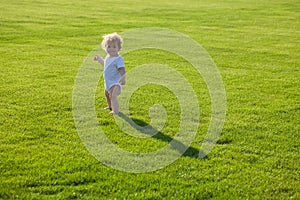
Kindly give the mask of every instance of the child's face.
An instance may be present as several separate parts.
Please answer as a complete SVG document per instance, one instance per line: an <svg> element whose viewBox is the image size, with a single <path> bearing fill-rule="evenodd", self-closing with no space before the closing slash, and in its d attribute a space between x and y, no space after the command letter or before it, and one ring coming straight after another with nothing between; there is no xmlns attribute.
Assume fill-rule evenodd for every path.
<svg viewBox="0 0 300 200"><path fill-rule="evenodd" d="M120 49L118 43L116 42L108 42L106 48L106 52L111 56L117 56Z"/></svg>

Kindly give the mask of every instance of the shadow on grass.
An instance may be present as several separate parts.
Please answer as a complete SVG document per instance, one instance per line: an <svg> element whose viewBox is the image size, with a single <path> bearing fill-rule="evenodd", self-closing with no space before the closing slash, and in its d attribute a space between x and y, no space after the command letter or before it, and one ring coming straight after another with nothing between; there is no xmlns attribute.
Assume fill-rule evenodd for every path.
<svg viewBox="0 0 300 200"><path fill-rule="evenodd" d="M153 133L157 133L155 135L151 134L152 136L152 138L156 138L157 139L171 144L173 149L179 151L177 152L182 153L182 149L187 149L183 153L182 155L186 157L197 158L199 158L199 153L201 152L197 149L193 147L188 147L182 143L180 141L176 140L160 131L157 130L150 125L144 121L137 119L133 119L121 112L118 115L128 123L134 128L138 131L139 131L145 134L149 134L149 132ZM202 159L206 159L208 158L207 156ZM171 143L172 139L174 141Z"/></svg>

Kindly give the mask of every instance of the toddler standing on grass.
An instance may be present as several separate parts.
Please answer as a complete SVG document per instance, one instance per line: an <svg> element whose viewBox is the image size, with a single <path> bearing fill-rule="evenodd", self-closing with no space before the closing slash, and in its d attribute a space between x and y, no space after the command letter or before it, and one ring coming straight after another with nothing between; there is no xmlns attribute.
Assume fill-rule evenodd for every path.
<svg viewBox="0 0 300 200"><path fill-rule="evenodd" d="M103 40L101 44L103 49L108 53L105 59L103 59L98 55L94 55L94 60L99 62L100 64L104 66L104 70L105 92L106 100L108 105L107 109L111 110L110 114L115 114L119 113L119 105L117 97L121 94L122 87L125 83L126 75L124 63L124 59L119 55L119 51L121 50L122 46L122 40L121 36L116 33L111 33L113 34L108 34L103 36Z"/></svg>

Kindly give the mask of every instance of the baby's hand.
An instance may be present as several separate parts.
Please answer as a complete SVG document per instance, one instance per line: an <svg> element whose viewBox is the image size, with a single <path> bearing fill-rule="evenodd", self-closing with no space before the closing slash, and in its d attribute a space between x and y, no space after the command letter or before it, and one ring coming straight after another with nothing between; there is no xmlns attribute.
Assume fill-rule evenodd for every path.
<svg viewBox="0 0 300 200"><path fill-rule="evenodd" d="M104 66L104 61L100 56L96 55L94 57L94 61L98 61L100 64Z"/></svg>
<svg viewBox="0 0 300 200"><path fill-rule="evenodd" d="M100 60L100 56L96 55L94 57L94 61L99 61Z"/></svg>

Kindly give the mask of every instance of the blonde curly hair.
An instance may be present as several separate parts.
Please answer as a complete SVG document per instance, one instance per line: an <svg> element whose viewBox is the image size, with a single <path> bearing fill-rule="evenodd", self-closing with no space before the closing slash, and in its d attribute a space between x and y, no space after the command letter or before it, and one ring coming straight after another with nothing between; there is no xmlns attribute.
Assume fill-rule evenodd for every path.
<svg viewBox="0 0 300 200"><path fill-rule="evenodd" d="M113 33L102 36L103 40L101 44L102 48L105 49L106 49L106 48L108 45L108 43L117 43L117 46L118 44L120 51L122 48L123 40L121 36L115 32L116 33Z"/></svg>

